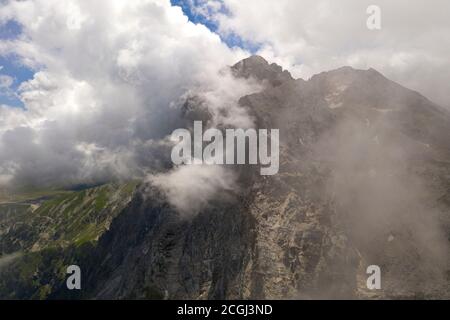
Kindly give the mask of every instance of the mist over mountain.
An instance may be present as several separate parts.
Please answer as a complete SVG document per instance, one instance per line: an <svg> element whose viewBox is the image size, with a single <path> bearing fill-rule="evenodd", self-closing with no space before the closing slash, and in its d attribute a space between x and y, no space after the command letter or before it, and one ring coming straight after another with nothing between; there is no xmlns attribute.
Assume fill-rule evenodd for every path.
<svg viewBox="0 0 450 320"><path fill-rule="evenodd" d="M257 166L188 166L172 167L168 155L172 144L161 134L156 150L143 152L155 165L137 175L140 180L136 183L107 185L66 194L51 195L50 199L4 201L0 206L1 261L0 266L0 298L133 298L201 299L380 298L450 298L450 113L421 95L388 79L374 69L362 70L345 67L315 75L307 80L293 78L289 72L259 56L251 56L222 71L222 75L208 87L199 86L183 95L182 103L177 104L170 121L163 123L160 133L168 133L181 126L192 129L193 120L202 120L205 127L232 128L276 128L280 130L280 172L272 176L261 176ZM61 269L68 264L77 264L83 269L85 287L81 293L67 292ZM370 265L379 265L382 273L382 289L371 291L366 288L366 268Z"/></svg>

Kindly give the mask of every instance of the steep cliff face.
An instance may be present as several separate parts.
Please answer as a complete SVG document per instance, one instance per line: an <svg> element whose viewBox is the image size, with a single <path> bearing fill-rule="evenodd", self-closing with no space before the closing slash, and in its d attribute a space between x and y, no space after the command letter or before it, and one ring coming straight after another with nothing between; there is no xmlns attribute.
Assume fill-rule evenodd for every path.
<svg viewBox="0 0 450 320"><path fill-rule="evenodd" d="M307 81L291 80L241 99L241 104L252 111L260 128L280 128L281 150L279 175L257 180L254 186L258 191L249 211L256 221L256 240L252 261L253 273L257 269L260 297L332 297L443 297L449 294L449 209L447 200L449 193L450 114L425 98L385 78L374 70L356 70L347 67L320 74ZM366 288L366 267L372 264L380 266L383 276L382 290L370 291Z"/></svg>
<svg viewBox="0 0 450 320"><path fill-rule="evenodd" d="M196 298L241 298L246 283L242 277L242 270L246 265L251 251L253 222L250 215L245 214L245 196L224 201L218 200L195 217L185 218L168 205L164 195L154 187L143 186L140 193L136 195L131 204L113 223L109 232L100 240L98 257L101 268L94 270L89 279L93 295L98 298Z"/></svg>
<svg viewBox="0 0 450 320"><path fill-rule="evenodd" d="M306 81L293 79L288 72L254 55L230 68L236 77L253 78L264 83L264 90L241 98L239 102L255 120L256 128L280 128L280 172L273 176L260 176L258 167L238 166L235 170L239 176L235 191L224 191L193 217L180 214L170 203L163 192L150 183L142 183L127 201L121 200L108 221L108 227L96 235L82 251L64 255L63 264L79 264L83 271L83 291L76 295L69 295L63 285L53 286L50 294L30 297L73 297L112 299L178 298L189 299L276 298L448 298L450 290L450 188L450 114L423 97L389 80L374 70L357 70L347 67L319 74ZM380 266L382 274L382 289L373 291L366 289L366 267L373 264ZM208 120L208 113L195 112L195 98L184 107L190 120ZM39 248L48 247L52 241L41 240L28 243ZM74 215L83 215L90 206L81 207ZM63 212L65 206L56 206L53 212Z"/></svg>
<svg viewBox="0 0 450 320"><path fill-rule="evenodd" d="M423 97L390 81L374 70L355 70L347 67L318 75L307 81L293 79L278 66L270 65L260 57L251 57L232 67L236 76L253 77L266 83L264 91L241 98L240 103L256 120L256 128L279 128L281 143L280 173L264 177L251 168L242 169L239 190L246 190L237 196L222 194L224 201L216 200L195 217L183 218L167 202L164 195L153 186L145 186L100 242L102 269L92 275L92 294L99 298L141 298L150 297L183 298L298 298L448 297L448 257L449 209L448 205L449 165L449 133L450 123L448 114ZM366 267L372 264L380 265L384 284L381 290L371 291L366 288Z"/></svg>

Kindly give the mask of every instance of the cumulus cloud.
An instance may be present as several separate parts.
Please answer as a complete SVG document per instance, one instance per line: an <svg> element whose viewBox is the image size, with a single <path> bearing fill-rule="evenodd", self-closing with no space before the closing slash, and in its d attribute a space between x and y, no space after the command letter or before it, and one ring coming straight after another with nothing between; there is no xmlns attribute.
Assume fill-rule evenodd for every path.
<svg viewBox="0 0 450 320"><path fill-rule="evenodd" d="M0 96L10 97L14 97L15 95L15 93L13 89L11 88L14 82L14 78L8 75L4 74L1 73L1 72L3 68L4 67L0 66Z"/></svg>
<svg viewBox="0 0 450 320"><path fill-rule="evenodd" d="M0 55L18 58L22 64L35 70L34 78L21 84L18 94L25 105L24 109L0 107L0 169L1 181L19 185L53 186L96 182L117 177L131 177L144 171L153 165L161 165L157 158L168 146L167 137L178 124L179 106L188 95L201 93L218 122L239 124L248 121L245 114L233 103L250 87L236 81L222 69L249 54L238 48L230 49L221 41L219 36L200 24L192 24L179 7L172 6L168 0L105 1L60 1L36 0L32 1L8 1L0 8L0 24L12 20L20 24L22 31L18 38L0 41ZM232 111L226 117L220 109L225 107ZM8 79L0 83L7 85ZM227 100L228 106L221 104Z"/></svg>
<svg viewBox="0 0 450 320"><path fill-rule="evenodd" d="M196 213L207 205L211 199L220 192L224 192L235 189L236 175L231 171L222 166L214 165L192 165L190 166L179 166L172 171L166 174L161 174L148 176L148 181L162 189L166 194L169 200L178 210L178 211L187 215ZM222 193L221 196L225 195Z"/></svg>
<svg viewBox="0 0 450 320"><path fill-rule="evenodd" d="M375 68L391 79L420 92L432 100L450 108L450 61L447 56L450 49L450 24L448 17L450 2L443 0L428 2L421 0L376 1L360 0L335 1L331 0L303 0L257 1L222 0L213 2L213 7L210 2L196 1L195 5L205 8L194 12L203 12L206 17L219 25L219 32L224 36L237 35L245 41L260 45L258 53L267 59L276 62L292 72L295 77L308 78L314 74L346 65L361 69ZM377 31L368 30L366 26L367 15L366 8L373 3L381 8L382 29Z"/></svg>

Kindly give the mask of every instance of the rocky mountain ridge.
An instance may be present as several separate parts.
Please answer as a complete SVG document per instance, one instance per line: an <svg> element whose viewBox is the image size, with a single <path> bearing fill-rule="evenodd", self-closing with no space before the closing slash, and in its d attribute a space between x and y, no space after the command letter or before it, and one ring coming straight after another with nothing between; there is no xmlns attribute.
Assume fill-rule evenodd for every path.
<svg viewBox="0 0 450 320"><path fill-rule="evenodd" d="M82 251L59 252L41 257L23 274L36 276L42 289L30 288L28 279L13 272L30 257L16 259L0 269L1 297L8 298L190 299L393 298L449 298L450 290L450 139L450 114L424 97L389 80L373 69L359 70L345 67L313 76L310 80L294 79L288 72L258 56L253 56L230 67L236 77L253 78L266 84L263 90L240 98L239 103L255 120L255 128L280 128L280 173L273 176L261 176L251 166L238 171L238 192L225 191L194 216L185 218L168 201L166 194L150 183L143 183L121 200L106 229L90 239ZM58 285L42 269L42 262L59 260L58 271L67 263L81 265L85 285L81 293L68 293L62 284ZM382 289L371 291L366 288L366 267L373 264L380 266L382 273ZM194 120L198 113L189 112L190 120ZM201 113L201 120L208 121L208 114ZM51 244L45 241L37 252ZM24 242L18 234L13 242ZM82 215L87 207L74 211ZM101 196L94 190L94 200ZM20 279L12 283L4 279Z"/></svg>

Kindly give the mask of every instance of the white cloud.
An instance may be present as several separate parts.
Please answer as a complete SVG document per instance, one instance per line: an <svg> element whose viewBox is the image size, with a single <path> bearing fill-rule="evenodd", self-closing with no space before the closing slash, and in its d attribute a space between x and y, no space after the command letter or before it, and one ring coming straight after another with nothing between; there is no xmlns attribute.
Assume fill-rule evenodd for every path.
<svg viewBox="0 0 450 320"><path fill-rule="evenodd" d="M13 89L12 90L12 86L14 82L14 78L8 75L0 73L0 93L0 97L6 97L8 98L15 97L15 93ZM0 68L0 72L1 72L2 68Z"/></svg>
<svg viewBox="0 0 450 320"><path fill-rule="evenodd" d="M155 162L155 148L164 147L159 141L172 132L175 113L173 106L188 92L202 92L211 103L211 108L217 110L221 97L229 102L231 98L245 93L247 85L233 85L229 76L220 74L219 69L249 55L240 49L229 49L218 36L204 26L190 23L179 7L171 7L169 0L97 1L82 0L78 1L37 0L33 1L12 1L0 7L0 23L12 19L21 24L23 33L19 38L0 42L0 54L18 56L23 64L36 70L34 77L20 86L19 93L26 109L0 107L0 173L8 177L14 175L14 183L51 184L68 184L94 181L117 176L130 176L141 172L142 166ZM227 121L245 121L245 116L236 111Z"/></svg>
<svg viewBox="0 0 450 320"><path fill-rule="evenodd" d="M0 74L0 89L6 89L10 88L14 81L14 80L11 76Z"/></svg>
<svg viewBox="0 0 450 320"><path fill-rule="evenodd" d="M151 175L147 179L160 188L167 196L170 202L181 212L185 214L194 214L207 205L210 199L217 195L217 193L226 190L233 190L235 187L235 176L232 171L226 169L222 166L210 165L192 165L188 166L181 166L176 168L171 172L167 174Z"/></svg>
<svg viewBox="0 0 450 320"><path fill-rule="evenodd" d="M379 0L375 2L366 0L301 0L297 1L287 0L268 1L250 0L246 1L234 0L223 0L223 6L227 9L210 13L209 18L216 20L220 26L220 32L224 35L234 33L246 40L260 43L262 47L258 53L290 70L297 77L308 78L314 74L346 65L365 69L372 67L383 73L388 77L406 86L419 91L431 99L450 108L450 60L447 55L450 50L450 21L447 16L450 11L450 2L446 0L429 1L417 0ZM380 31L369 31L366 26L366 9L371 3L381 7L382 27Z"/></svg>

